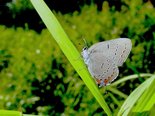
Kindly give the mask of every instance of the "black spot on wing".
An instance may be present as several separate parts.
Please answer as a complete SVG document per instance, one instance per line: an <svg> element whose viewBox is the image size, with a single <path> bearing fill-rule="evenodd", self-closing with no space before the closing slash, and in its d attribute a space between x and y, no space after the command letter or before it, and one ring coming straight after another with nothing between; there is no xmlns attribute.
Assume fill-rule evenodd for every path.
<svg viewBox="0 0 155 116"><path fill-rule="evenodd" d="M101 68L103 68L104 64L103 62L101 65Z"/></svg>
<svg viewBox="0 0 155 116"><path fill-rule="evenodd" d="M109 44L107 44L107 48L109 49Z"/></svg>

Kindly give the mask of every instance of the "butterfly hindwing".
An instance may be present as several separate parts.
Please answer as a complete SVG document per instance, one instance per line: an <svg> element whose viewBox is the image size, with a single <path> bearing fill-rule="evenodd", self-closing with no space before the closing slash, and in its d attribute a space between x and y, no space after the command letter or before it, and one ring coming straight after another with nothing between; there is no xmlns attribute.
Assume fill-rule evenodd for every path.
<svg viewBox="0 0 155 116"><path fill-rule="evenodd" d="M101 80L108 79L110 83L112 81L118 76L119 70L118 72L118 67L114 64L112 60L107 57L103 54L96 52L92 52L90 55L90 61L88 65L88 69L92 76L97 79L103 79Z"/></svg>

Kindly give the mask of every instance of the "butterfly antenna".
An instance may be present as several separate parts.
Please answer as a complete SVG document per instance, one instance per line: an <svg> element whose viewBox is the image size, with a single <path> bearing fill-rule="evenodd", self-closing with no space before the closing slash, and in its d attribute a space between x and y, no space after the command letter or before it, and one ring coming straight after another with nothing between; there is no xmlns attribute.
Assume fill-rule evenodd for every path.
<svg viewBox="0 0 155 116"><path fill-rule="evenodd" d="M83 40L85 44L85 45L83 46L88 47L88 45L86 40L83 36Z"/></svg>

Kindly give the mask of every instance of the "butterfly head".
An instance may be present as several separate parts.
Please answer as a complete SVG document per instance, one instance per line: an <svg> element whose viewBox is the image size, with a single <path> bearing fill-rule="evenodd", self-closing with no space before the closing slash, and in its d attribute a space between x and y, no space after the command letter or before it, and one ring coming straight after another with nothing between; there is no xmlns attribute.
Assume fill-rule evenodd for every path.
<svg viewBox="0 0 155 116"><path fill-rule="evenodd" d="M82 53L81 53L85 63L88 65L89 59L88 47L84 47L82 51Z"/></svg>

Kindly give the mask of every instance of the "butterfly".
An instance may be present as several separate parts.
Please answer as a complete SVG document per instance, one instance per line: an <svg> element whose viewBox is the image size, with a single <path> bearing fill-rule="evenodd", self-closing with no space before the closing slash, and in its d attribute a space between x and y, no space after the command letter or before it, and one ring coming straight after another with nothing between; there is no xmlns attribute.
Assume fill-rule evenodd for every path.
<svg viewBox="0 0 155 116"><path fill-rule="evenodd" d="M118 38L116 39L115 39L107 41L97 43L93 45L89 48L87 46L83 48L82 53L81 53L85 63L87 66L89 71L92 76L96 81L96 82L99 86L100 87L108 85L114 80L116 79L119 73L119 71L118 67L123 65L123 64L126 60L131 50L132 46L131 40L127 38Z"/></svg>

